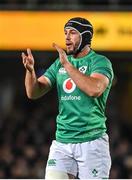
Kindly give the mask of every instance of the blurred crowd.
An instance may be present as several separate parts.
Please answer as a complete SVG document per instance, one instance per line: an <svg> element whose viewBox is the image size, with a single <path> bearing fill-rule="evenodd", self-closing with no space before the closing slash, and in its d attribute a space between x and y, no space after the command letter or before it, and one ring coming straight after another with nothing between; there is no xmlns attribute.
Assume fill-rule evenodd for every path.
<svg viewBox="0 0 132 180"><path fill-rule="evenodd" d="M18 4L16 3L20 4L18 3L22 4L29 3L37 3L35 4L40 3L44 4L61 3L65 3L63 4L68 3L74 3L87 4L91 4L95 5L98 4L96 5L105 4L117 3L122 4L132 4L132 1L130 0L72 0L72 2L69 0L62 0L64 1L60 0L55 1L57 0L1 0L0 3L6 3L10 4L14 3Z"/></svg>
<svg viewBox="0 0 132 180"><path fill-rule="evenodd" d="M1 4L5 4L17 6L22 5L32 6L47 5L47 4L50 5L70 5L70 4L80 5L84 6L82 5L131 5L132 3L132 1L130 0L71 0L73 1L69 0L56 0L58 1L54 0L1 0L0 3Z"/></svg>
<svg viewBox="0 0 132 180"><path fill-rule="evenodd" d="M11 178L15 179L22 178L44 178L44 171L45 167L50 144L52 139L54 139L55 131L55 118L57 111L56 101L54 95L54 89L52 92L53 94L50 94L49 97L43 98L40 100L33 102L27 99L26 95L19 92L17 94L16 89L12 88L12 83L8 83L6 80L6 85L2 84L0 89L1 89L0 99L2 100L0 103L0 136L0 178Z"/></svg>
<svg viewBox="0 0 132 180"><path fill-rule="evenodd" d="M46 162L51 142L55 137L55 133L56 125L55 121L58 110L58 104L57 100L56 89L53 90L43 97L37 100L29 100L26 95L24 85L24 73L23 77L17 81L12 81L16 78L11 79L9 78L1 81L0 86L0 150L0 179L7 178L15 179L22 178L27 178L33 179L44 178ZM112 166L110 178L115 179L119 178L122 179L132 179L132 142L131 144L132 136L131 132L132 130L132 123L130 118L132 113L130 111L129 117L127 117L129 109L129 105L131 109L131 104L126 104L131 97L132 87L131 77L123 75L124 79L124 83L121 76L121 81L115 78L112 90L110 94L106 111L108 119L107 122L108 132L110 139L110 145L112 160ZM127 97L123 97L124 91L127 91L126 96ZM121 88L124 86L126 89ZM126 106L126 110L124 109ZM122 114L119 112L123 112Z"/></svg>

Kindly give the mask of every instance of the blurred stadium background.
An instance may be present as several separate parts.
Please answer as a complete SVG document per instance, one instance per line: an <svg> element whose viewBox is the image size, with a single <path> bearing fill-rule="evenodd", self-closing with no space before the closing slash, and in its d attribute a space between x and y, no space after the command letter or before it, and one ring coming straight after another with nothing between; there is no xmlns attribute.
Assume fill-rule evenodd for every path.
<svg viewBox="0 0 132 180"><path fill-rule="evenodd" d="M43 178L45 173L44 171L50 144L54 138L55 128L55 120L58 105L55 88L45 96L35 101L28 100L26 96L24 84L25 70L22 64L21 56L21 52L26 50L29 46L32 50L36 61L35 65L37 76L41 75L58 56L57 52L52 49L52 42L55 42L64 47L64 42L63 27L68 18L75 16L82 16L88 18L95 27L95 33L92 45L94 50L107 56L113 64L115 75L112 90L109 96L106 112L108 117L107 125L110 138L110 142L111 154L113 163L111 171L110 178L115 179L117 178L132 179L132 19L132 0L55 0L0 0L0 178Z"/></svg>

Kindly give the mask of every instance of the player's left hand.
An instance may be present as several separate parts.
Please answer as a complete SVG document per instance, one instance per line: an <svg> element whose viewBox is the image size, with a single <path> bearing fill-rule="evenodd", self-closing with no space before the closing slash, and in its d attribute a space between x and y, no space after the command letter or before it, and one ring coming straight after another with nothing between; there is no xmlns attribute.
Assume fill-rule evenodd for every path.
<svg viewBox="0 0 132 180"><path fill-rule="evenodd" d="M63 66L67 63L68 63L68 59L66 54L64 50L56 44L54 43L53 42L53 47L56 48L57 52L58 50L60 61Z"/></svg>

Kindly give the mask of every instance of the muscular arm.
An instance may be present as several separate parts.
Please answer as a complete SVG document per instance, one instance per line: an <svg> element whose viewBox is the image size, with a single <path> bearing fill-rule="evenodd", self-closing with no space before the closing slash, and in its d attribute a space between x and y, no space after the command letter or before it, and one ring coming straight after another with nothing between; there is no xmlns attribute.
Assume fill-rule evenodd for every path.
<svg viewBox="0 0 132 180"><path fill-rule="evenodd" d="M42 96L47 93L50 89L50 86L47 80L44 76L42 76L37 79L36 76L34 69L32 72L30 72L27 70L26 69L25 83L26 91L28 98L32 99L36 99Z"/></svg>
<svg viewBox="0 0 132 180"><path fill-rule="evenodd" d="M26 70L25 83L26 92L28 97L28 98L32 99L36 99L40 97L46 93L50 90L50 85L47 79L45 78L47 77L41 76L41 77L37 79L34 68L34 59L30 49L27 49L27 55L24 54L26 53L22 53L22 57L24 66Z"/></svg>
<svg viewBox="0 0 132 180"><path fill-rule="evenodd" d="M103 93L107 86L109 82L109 79L105 76L101 74L95 73L94 73L90 76L88 76L82 73L77 69L70 63L67 61L64 65L65 68L67 72L72 79L79 88L88 95L90 96L97 97L101 95Z"/></svg>

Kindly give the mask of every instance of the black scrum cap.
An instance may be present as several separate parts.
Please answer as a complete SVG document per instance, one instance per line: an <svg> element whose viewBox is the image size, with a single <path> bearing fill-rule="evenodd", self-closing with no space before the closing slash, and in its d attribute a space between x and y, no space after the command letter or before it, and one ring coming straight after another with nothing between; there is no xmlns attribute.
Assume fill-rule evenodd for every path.
<svg viewBox="0 0 132 180"><path fill-rule="evenodd" d="M78 47L78 52L79 52L83 49L85 45L91 45L91 41L93 36L93 27L91 23L86 19L80 17L76 17L71 19L65 24L64 29L69 28L70 28L74 29L80 33L81 38L80 43Z"/></svg>

